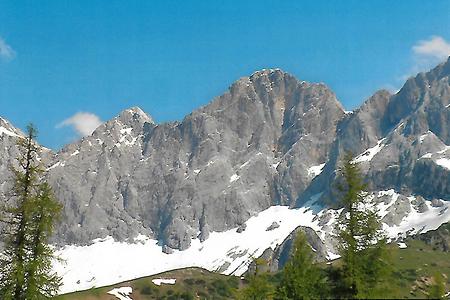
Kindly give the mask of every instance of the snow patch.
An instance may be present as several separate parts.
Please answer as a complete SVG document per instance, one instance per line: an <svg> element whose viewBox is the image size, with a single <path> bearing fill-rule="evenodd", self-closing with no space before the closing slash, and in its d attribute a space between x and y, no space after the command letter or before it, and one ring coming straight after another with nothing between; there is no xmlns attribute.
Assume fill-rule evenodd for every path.
<svg viewBox="0 0 450 300"><path fill-rule="evenodd" d="M400 249L404 249L408 247L407 246L406 243L402 242L401 242L397 243L397 244Z"/></svg>
<svg viewBox="0 0 450 300"><path fill-rule="evenodd" d="M57 167L64 167L65 165L65 163L64 162L60 163L62 162L58 162L46 169L46 171L48 171Z"/></svg>
<svg viewBox="0 0 450 300"><path fill-rule="evenodd" d="M159 278L157 279L153 279L152 282L156 285L160 286L162 284L167 284L174 285L176 283L176 279L169 279Z"/></svg>
<svg viewBox="0 0 450 300"><path fill-rule="evenodd" d="M131 299L130 294L132 294L132 288L130 287L122 287L118 288L115 288L112 290L106 293L114 296L120 300L132 300L132 297Z"/></svg>
<svg viewBox="0 0 450 300"><path fill-rule="evenodd" d="M123 128L125 129L121 129L120 132L122 134L131 134L131 133L133 129L134 128Z"/></svg>
<svg viewBox="0 0 450 300"><path fill-rule="evenodd" d="M432 153L427 153L423 155L419 158L422 159L430 159L432 157Z"/></svg>
<svg viewBox="0 0 450 300"><path fill-rule="evenodd" d="M369 161L371 161L376 154L383 149L385 145L383 143L385 139L385 137L377 142L377 145L373 147L368 149L364 152L356 157L353 161L355 163L359 163Z"/></svg>
<svg viewBox="0 0 450 300"><path fill-rule="evenodd" d="M325 166L325 163L318 165L308 168L307 173L308 171L308 176L315 177L319 175L322 171L324 166Z"/></svg>
<svg viewBox="0 0 450 300"><path fill-rule="evenodd" d="M233 174L230 178L229 182L231 183L238 180L240 177L239 175L235 174Z"/></svg>
<svg viewBox="0 0 450 300"><path fill-rule="evenodd" d="M19 137L21 136L9 130L2 126L0 126L0 136L4 135L2 134L14 137Z"/></svg>
<svg viewBox="0 0 450 300"><path fill-rule="evenodd" d="M445 168L450 170L450 159L445 158L441 158L436 160L436 164L437 164Z"/></svg>
<svg viewBox="0 0 450 300"><path fill-rule="evenodd" d="M423 143L423 142L427 136L432 132L430 131L428 131L428 132L424 134L419 137L419 142L422 143Z"/></svg>
<svg viewBox="0 0 450 300"><path fill-rule="evenodd" d="M327 260L331 261L334 260L335 260L341 257L339 254L336 254L332 252L328 251L327 254Z"/></svg>

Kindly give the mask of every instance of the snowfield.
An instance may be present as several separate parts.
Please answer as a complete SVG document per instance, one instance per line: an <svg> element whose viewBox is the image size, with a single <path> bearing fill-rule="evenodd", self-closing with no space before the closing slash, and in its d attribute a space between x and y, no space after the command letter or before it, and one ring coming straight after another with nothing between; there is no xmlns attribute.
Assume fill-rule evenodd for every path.
<svg viewBox="0 0 450 300"><path fill-rule="evenodd" d="M243 274L254 257L258 257L269 247L273 249L278 245L295 229L299 226L306 226L315 230L328 247L328 260L339 258L329 240L337 216L341 210L325 210L315 213L308 207L290 209L286 206L273 206L246 221L246 229L239 234L235 228L224 232L212 232L207 240L202 242L198 239L192 239L190 248L183 251L175 250L170 254L164 253L157 241L141 235L135 239L135 243L128 243L115 241L110 237L95 240L90 246L66 246L56 252L65 262L55 262L54 266L59 275L63 277L63 284L59 293L65 293L113 284L119 282L185 267L199 267L229 275L239 276ZM425 202L429 210L422 213L418 212L413 204L415 197L408 197L411 207L411 212L404 217L398 226L390 226L383 224L385 230L389 238L395 239L404 235L433 230L450 220L449 202L445 202L439 207L433 207L430 201ZM390 203L378 203L379 214L384 217L399 195L392 190L379 192L379 195L388 195L391 199ZM321 216L331 213L332 218L325 224L319 225ZM265 230L275 221L280 226L270 231ZM311 200L307 205L314 205Z"/></svg>
<svg viewBox="0 0 450 300"><path fill-rule="evenodd" d="M131 244L114 241L111 237L101 240L97 240L90 246L67 246L56 253L66 262L60 263L55 263L55 269L63 278L63 285L60 292L65 293L102 286L185 267L201 267L213 271L219 271L225 274L241 275L245 272L253 257L259 257L267 247L275 248L279 244L297 227L301 225L310 227L319 230L319 226L313 221L315 215L308 208L290 209L286 206L273 206L246 221L247 228L241 233L236 232L236 228L223 232L212 232L207 240L201 243L199 239L192 239L191 247L183 251L176 250L171 254L164 253L157 241L139 236L139 242ZM280 226L270 231L265 231L273 222L277 222Z"/></svg>

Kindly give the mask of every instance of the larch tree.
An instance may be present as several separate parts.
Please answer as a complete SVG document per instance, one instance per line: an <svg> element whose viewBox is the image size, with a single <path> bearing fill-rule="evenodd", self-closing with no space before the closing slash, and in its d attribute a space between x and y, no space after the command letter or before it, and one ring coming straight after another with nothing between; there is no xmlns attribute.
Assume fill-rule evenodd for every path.
<svg viewBox="0 0 450 300"><path fill-rule="evenodd" d="M247 284L239 293L237 297L238 299L247 300L268 300L273 299L274 290L274 286L269 282L269 275L265 267L267 263L264 259L260 258L254 259L255 266L255 270L251 273L246 276Z"/></svg>
<svg viewBox="0 0 450 300"><path fill-rule="evenodd" d="M358 164L354 162L353 156L349 153L344 156L341 172L341 181L338 187L341 193L341 203L344 209L338 220L337 228L339 243L339 251L342 261L342 271L343 285L346 289L347 297L352 298L365 298L376 297L378 292L376 288L388 274L389 266L386 248L386 239L382 231L381 223L377 211L374 206L370 201Z"/></svg>
<svg viewBox="0 0 450 300"><path fill-rule="evenodd" d="M312 249L308 243L305 235L301 230L297 236L292 247L292 255L284 267L280 284L277 288L275 299L283 300L286 299L315 299L326 298L328 290L326 278L323 271L314 263L314 255Z"/></svg>
<svg viewBox="0 0 450 300"><path fill-rule="evenodd" d="M60 278L52 271L53 249L48 245L49 239L53 231L54 225L61 211L61 206L55 199L50 188L43 178L44 173L38 159L39 148L35 142L37 132L34 126L28 125L26 137L18 139L19 156L17 160L17 167L11 167L14 179L13 186L8 204L3 207L1 220L4 224L3 233L3 251L0 255L0 298L6 300L33 300L50 298L56 293L60 284Z"/></svg>

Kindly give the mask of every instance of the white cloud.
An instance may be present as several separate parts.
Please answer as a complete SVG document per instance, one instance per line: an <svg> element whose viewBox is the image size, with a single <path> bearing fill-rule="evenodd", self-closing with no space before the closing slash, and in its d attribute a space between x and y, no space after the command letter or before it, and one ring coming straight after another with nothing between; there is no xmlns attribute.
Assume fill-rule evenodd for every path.
<svg viewBox="0 0 450 300"><path fill-rule="evenodd" d="M0 37L0 59L6 60L10 60L14 58L15 54L15 52L10 45L7 44L5 40Z"/></svg>
<svg viewBox="0 0 450 300"><path fill-rule="evenodd" d="M438 60L440 61L445 60L450 56L450 43L443 38L439 36L433 36L427 40L422 40L412 47L414 54L420 57L425 57Z"/></svg>
<svg viewBox="0 0 450 300"><path fill-rule="evenodd" d="M91 134L97 127L103 123L98 116L92 113L86 112L79 112L74 115L58 124L56 127L58 128L68 126L72 126L80 136L87 136Z"/></svg>
<svg viewBox="0 0 450 300"><path fill-rule="evenodd" d="M399 86L403 85L406 80L412 76L414 76L418 73L430 70L440 63L446 61L450 55L450 42L446 41L443 37L439 36L432 36L427 39L417 41L412 47L412 54L411 58L412 62L410 68L402 75L397 77L395 86L399 85Z"/></svg>

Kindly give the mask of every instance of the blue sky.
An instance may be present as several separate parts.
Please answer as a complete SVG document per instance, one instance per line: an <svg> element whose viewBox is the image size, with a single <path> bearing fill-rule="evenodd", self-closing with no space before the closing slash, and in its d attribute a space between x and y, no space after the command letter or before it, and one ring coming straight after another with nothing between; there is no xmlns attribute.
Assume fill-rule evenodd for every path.
<svg viewBox="0 0 450 300"><path fill-rule="evenodd" d="M122 110L132 106L139 106L158 122L182 119L185 115L224 92L232 82L259 69L279 67L302 80L324 82L332 88L347 109L353 109L379 88L398 89L409 75L429 68L450 54L450 1L99 1L32 1L2 0L0 4L0 115L22 129L29 122L35 123L40 131L39 141L46 146L56 149L84 134L99 122L112 118Z"/></svg>

